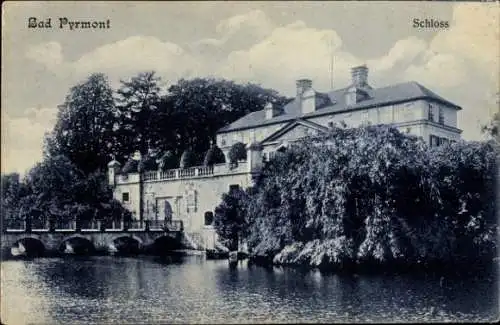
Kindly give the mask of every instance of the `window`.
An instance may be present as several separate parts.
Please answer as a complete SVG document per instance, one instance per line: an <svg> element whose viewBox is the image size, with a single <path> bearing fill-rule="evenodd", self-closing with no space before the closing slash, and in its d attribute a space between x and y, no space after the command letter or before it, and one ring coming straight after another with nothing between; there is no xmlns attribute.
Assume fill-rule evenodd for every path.
<svg viewBox="0 0 500 325"><path fill-rule="evenodd" d="M444 126L444 111L442 107L439 107L439 124L443 124Z"/></svg>
<svg viewBox="0 0 500 325"><path fill-rule="evenodd" d="M407 129L406 127L406 132L407 134L411 133L411 129L409 126Z"/></svg>
<svg viewBox="0 0 500 325"><path fill-rule="evenodd" d="M262 160L263 162L267 162L268 160L268 156L267 152L264 152L262 156Z"/></svg>
<svg viewBox="0 0 500 325"><path fill-rule="evenodd" d="M434 108L432 104L429 104L428 109L428 120L430 121L434 121Z"/></svg>
<svg viewBox="0 0 500 325"><path fill-rule="evenodd" d="M439 145L439 137L438 137L434 135L430 135L429 142L430 147L434 147Z"/></svg>
<svg viewBox="0 0 500 325"><path fill-rule="evenodd" d="M239 190L239 185L235 184L233 184L229 186L229 190L230 192Z"/></svg>
<svg viewBox="0 0 500 325"><path fill-rule="evenodd" d="M441 145L448 144L451 142L446 138L442 137L444 138L440 138L440 143Z"/></svg>
<svg viewBox="0 0 500 325"><path fill-rule="evenodd" d="M334 127L334 123L332 122L328 122L328 126L329 128L333 128Z"/></svg>
<svg viewBox="0 0 500 325"><path fill-rule="evenodd" d="M269 160L275 159L273 158L276 156L276 152L272 151L273 152L269 152Z"/></svg>
<svg viewBox="0 0 500 325"><path fill-rule="evenodd" d="M205 211L204 217L205 225L212 225L214 220L214 217L213 212L209 211L207 211L206 213Z"/></svg>
<svg viewBox="0 0 500 325"><path fill-rule="evenodd" d="M122 192L122 202L129 202L129 194L128 192L124 192L123 194Z"/></svg>

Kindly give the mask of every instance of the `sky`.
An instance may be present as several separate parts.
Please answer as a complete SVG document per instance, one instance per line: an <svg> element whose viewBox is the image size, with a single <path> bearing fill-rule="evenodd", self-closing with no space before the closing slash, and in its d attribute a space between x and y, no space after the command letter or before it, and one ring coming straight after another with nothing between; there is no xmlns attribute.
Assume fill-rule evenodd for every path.
<svg viewBox="0 0 500 325"><path fill-rule="evenodd" d="M179 78L208 77L226 78L241 82L253 82L290 96L294 94L296 79L311 78L317 91L329 91L332 78L335 89L349 85L351 67L365 63L369 69L369 84L375 88L406 81L416 81L463 108L458 114L458 127L463 130L463 138L469 140L483 139L480 129L498 109L500 40L498 3L428 2L210 2L11 2L2 3L2 54L1 141L1 171L24 173L41 159L44 133L50 131L55 123L58 105L62 103L70 88L96 71L107 74L113 87L118 87L120 79L127 79L142 71L155 70L166 86L176 83ZM58 20L65 17L70 21L89 20L110 20L110 29L80 30L59 29ZM414 18L448 22L449 28L414 28ZM52 18L52 29L27 29L29 16L44 20ZM329 68L332 56L334 60L333 75Z"/></svg>

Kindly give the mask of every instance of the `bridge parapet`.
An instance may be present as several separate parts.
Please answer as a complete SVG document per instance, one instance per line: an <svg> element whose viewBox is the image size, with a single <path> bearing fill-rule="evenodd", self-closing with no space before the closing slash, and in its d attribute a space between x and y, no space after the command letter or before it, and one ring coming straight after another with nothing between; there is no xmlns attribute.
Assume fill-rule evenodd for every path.
<svg viewBox="0 0 500 325"><path fill-rule="evenodd" d="M142 232L157 231L181 232L184 230L182 220L173 220L169 222L162 220L154 220L132 221L127 222L121 221L114 221L104 222L99 220L87 221L69 220L62 222L49 221L32 223L30 220L15 220L17 221L7 223L4 228L4 233L28 233L51 232L119 232L125 231Z"/></svg>
<svg viewBox="0 0 500 325"><path fill-rule="evenodd" d="M46 252L59 252L63 243L74 238L80 238L92 244L96 251L107 251L117 238L131 238L139 242L141 247L147 247L154 244L156 240L167 237L172 240L180 242L183 235L183 225L181 220L174 220L168 223L147 220L143 222L127 222L111 223L111 228L107 228L105 224L96 222L80 224L71 223L72 227L61 228L57 229L53 227L35 228L26 227L26 223L23 223L24 227L20 229L15 229L9 228L5 229L1 239L1 248L2 256L10 256L10 249L19 242L30 238L39 242L42 244Z"/></svg>

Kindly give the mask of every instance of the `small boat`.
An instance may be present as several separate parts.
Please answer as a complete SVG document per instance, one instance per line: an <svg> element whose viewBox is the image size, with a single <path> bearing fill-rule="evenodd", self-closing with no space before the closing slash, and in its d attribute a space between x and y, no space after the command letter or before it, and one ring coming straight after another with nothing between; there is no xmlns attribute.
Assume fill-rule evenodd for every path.
<svg viewBox="0 0 500 325"><path fill-rule="evenodd" d="M20 242L19 241L18 245L11 248L11 255L14 256L21 256L26 255L26 249L22 243Z"/></svg>

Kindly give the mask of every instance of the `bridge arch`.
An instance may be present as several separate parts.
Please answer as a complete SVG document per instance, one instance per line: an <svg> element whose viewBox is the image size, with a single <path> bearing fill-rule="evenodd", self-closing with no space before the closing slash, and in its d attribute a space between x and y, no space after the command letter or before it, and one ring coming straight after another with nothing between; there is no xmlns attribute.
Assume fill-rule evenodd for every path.
<svg viewBox="0 0 500 325"><path fill-rule="evenodd" d="M174 250L176 250L184 248L181 242L178 237L174 237L170 235L165 235L157 236L153 241L152 246L154 251L158 253L162 253Z"/></svg>
<svg viewBox="0 0 500 325"><path fill-rule="evenodd" d="M33 256L41 256L45 253L46 249L45 245L39 236L33 235L23 235L15 241L11 247L11 255L16 256L20 255Z"/></svg>
<svg viewBox="0 0 500 325"><path fill-rule="evenodd" d="M111 253L120 254L138 254L143 247L143 241L139 238L135 236L131 235L126 235L122 235L116 236L112 238L110 244L109 242L108 248Z"/></svg>
<svg viewBox="0 0 500 325"><path fill-rule="evenodd" d="M58 250L61 252L73 254L86 254L90 253L95 252L96 248L93 242L91 237L78 234L74 234L67 237L63 238L59 245Z"/></svg>
<svg viewBox="0 0 500 325"><path fill-rule="evenodd" d="M136 241L142 246L144 244L142 239L137 236L134 235L122 234L123 235L119 235L112 238L112 242L114 242L116 240L124 238L128 238Z"/></svg>

